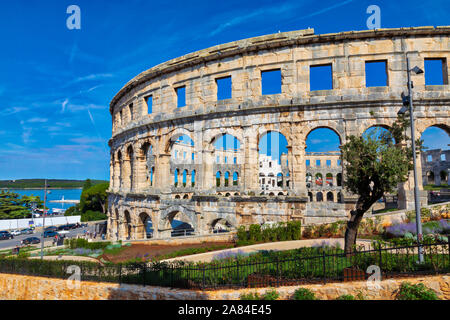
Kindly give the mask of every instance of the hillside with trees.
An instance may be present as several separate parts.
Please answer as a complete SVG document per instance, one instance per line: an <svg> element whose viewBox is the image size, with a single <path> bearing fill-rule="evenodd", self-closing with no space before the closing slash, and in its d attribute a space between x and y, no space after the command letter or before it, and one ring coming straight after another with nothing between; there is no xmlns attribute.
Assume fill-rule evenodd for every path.
<svg viewBox="0 0 450 320"><path fill-rule="evenodd" d="M43 189L45 184L45 179L23 179L19 180L0 180L0 189ZM84 186L85 182L84 180L67 180L51 179L47 179L47 188L69 189L73 189L80 188L80 189ZM104 180L89 180L93 186L99 184L109 182Z"/></svg>

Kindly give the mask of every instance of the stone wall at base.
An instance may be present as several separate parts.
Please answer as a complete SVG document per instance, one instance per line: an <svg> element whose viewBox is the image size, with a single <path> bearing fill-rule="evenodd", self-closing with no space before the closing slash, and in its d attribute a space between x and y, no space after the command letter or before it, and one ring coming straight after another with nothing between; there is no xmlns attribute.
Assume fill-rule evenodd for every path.
<svg viewBox="0 0 450 320"><path fill-rule="evenodd" d="M7 300L238 300L241 294L258 291L262 295L268 288L254 289L207 291L182 290L149 286L125 285L81 281L79 288L65 280L28 276L5 274L0 274L0 300ZM324 285L310 285L282 287L276 289L282 299L290 299L298 287L308 288L313 291L319 299L334 299L345 294L357 295L360 291L369 300L390 300L394 299L397 291L404 280L413 283L422 283L427 287L433 289L441 299L450 300L450 275L440 275L415 278L385 280L380 282L381 290L369 290L366 281L346 283L331 283Z"/></svg>

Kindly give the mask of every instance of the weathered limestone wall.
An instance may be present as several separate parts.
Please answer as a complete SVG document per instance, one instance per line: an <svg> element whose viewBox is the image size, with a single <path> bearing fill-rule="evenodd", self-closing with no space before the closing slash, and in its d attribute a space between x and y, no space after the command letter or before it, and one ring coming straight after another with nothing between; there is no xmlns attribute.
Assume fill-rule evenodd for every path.
<svg viewBox="0 0 450 320"><path fill-rule="evenodd" d="M69 287L66 280L6 274L0 274L0 300L238 300L241 294L256 292L262 294L268 289L251 289L208 291L180 290L158 287L89 282L81 281L79 288ZM446 275L415 278L384 280L380 282L381 290L369 290L366 282L334 283L323 285L313 285L282 287L276 289L282 299L290 299L297 288L301 287L311 289L319 299L335 299L340 296L346 294L356 295L361 292L369 300L390 300L395 298L396 291L399 289L401 282L406 281L413 283L421 283L434 290L441 299L450 300L450 276Z"/></svg>
<svg viewBox="0 0 450 320"><path fill-rule="evenodd" d="M354 207L355 199L337 186L323 193L324 203L316 203L318 190L309 198L306 177L306 139L311 131L318 128L329 128L337 134L343 145L349 135L359 135L372 126L390 127L395 120L402 105L400 95L407 88L406 52L412 65L424 69L425 58L442 58L444 85L426 85L424 75L413 75L417 139L429 126L438 126L450 133L450 27L421 27L417 28L385 29L324 35L315 35L312 29L270 35L224 44L189 54L166 62L140 74L124 86L111 101L110 110L113 120L113 132L109 144L111 148L111 183L109 201L109 222L108 239L144 238L142 225L147 216L152 219L155 237L170 234L170 221L175 218L190 223L199 234L208 234L220 218L232 226L269 221L301 220L305 223L316 223L341 219ZM258 179L258 144L268 131L280 132L287 140L287 157L290 185L283 187L283 196L275 195L268 198L260 195ZM216 169L213 143L224 134L230 134L241 142L242 162L228 167L239 174L238 185L223 186L223 176L219 187L216 186ZM324 63L332 66L332 90L310 91L310 68ZM190 137L194 143L194 162L180 166L172 161L171 155L175 141L182 135ZM386 60L387 84L381 87L366 87L365 62ZM262 71L281 69L281 94L262 95ZM411 174L409 180L399 186L399 207L409 210L414 207L414 182ZM232 78L232 98L218 101L216 80L226 76ZM178 184L174 187L174 173L176 169L189 171L190 176L195 170L195 186ZM186 106L178 109L176 89L182 86L186 87ZM147 112L147 99L152 96L152 114ZM421 192L421 203L426 204L426 192ZM327 192L332 192L333 201L326 201ZM421 160L419 156L418 166L421 171ZM152 184L149 178L150 172L153 178ZM337 171L332 175L337 178Z"/></svg>

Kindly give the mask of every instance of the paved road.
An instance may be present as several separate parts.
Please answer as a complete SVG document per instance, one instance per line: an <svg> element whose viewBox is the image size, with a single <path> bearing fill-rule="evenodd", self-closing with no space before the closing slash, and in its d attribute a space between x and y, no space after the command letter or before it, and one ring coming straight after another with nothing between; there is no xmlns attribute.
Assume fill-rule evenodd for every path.
<svg viewBox="0 0 450 320"><path fill-rule="evenodd" d="M33 234L28 234L24 235L14 236L14 239L8 240L0 240L0 250L3 249L12 248L18 245L20 246L23 239L30 237L36 237L41 238L41 232L36 232ZM84 232L85 231L94 232L94 226L88 226L88 227L69 230L69 234L66 234L66 238L71 238L76 237L77 234L83 234ZM53 240L52 238L47 238L44 243L45 245L50 244L54 241Z"/></svg>

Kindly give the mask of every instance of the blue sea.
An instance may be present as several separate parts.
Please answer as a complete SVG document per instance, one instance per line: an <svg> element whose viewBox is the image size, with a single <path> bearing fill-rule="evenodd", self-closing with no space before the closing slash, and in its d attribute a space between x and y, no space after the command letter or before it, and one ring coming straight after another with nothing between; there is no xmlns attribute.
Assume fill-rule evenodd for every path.
<svg viewBox="0 0 450 320"><path fill-rule="evenodd" d="M74 206L74 204L51 203L48 201L55 200L61 200L64 195L64 200L80 200L82 189L47 189L47 200L46 207L53 209L53 208L64 209ZM39 196L42 201L44 200L44 189L36 189L32 190L24 189L10 189L9 191L20 194L20 195L24 195L31 196L29 195Z"/></svg>

